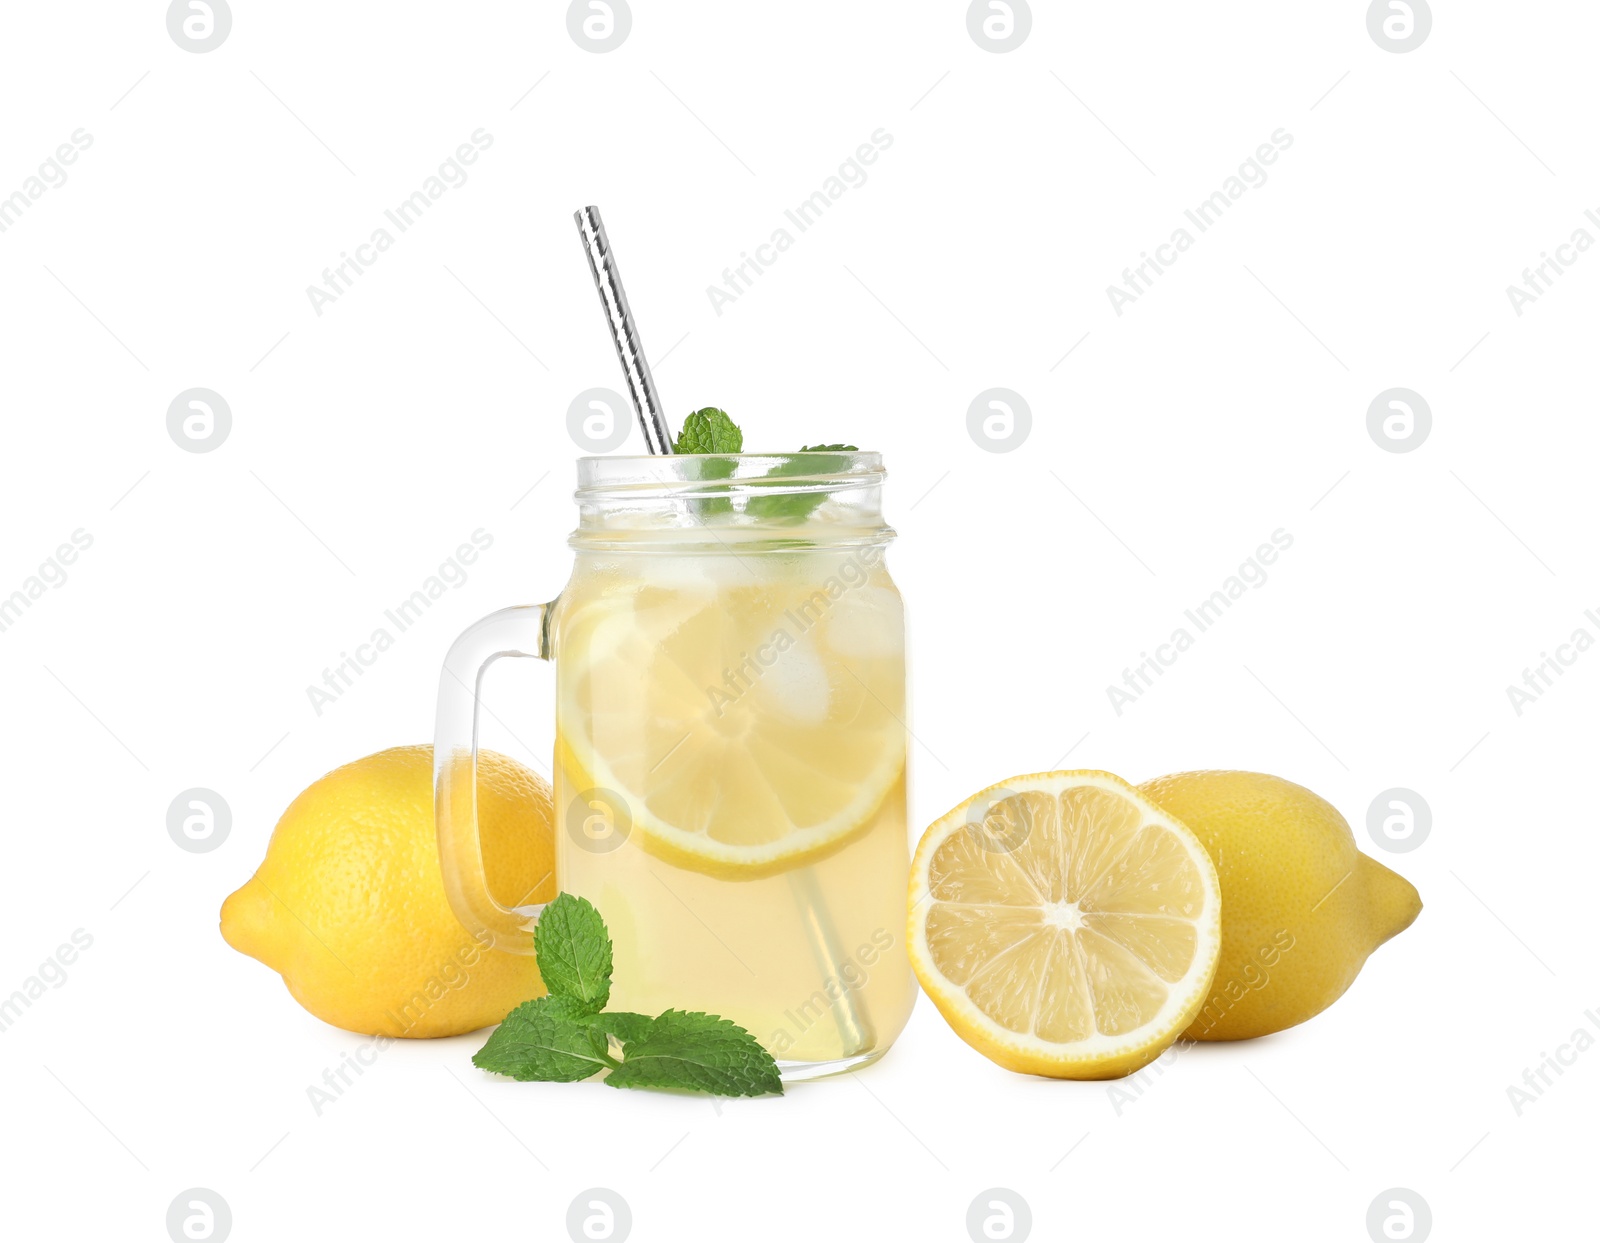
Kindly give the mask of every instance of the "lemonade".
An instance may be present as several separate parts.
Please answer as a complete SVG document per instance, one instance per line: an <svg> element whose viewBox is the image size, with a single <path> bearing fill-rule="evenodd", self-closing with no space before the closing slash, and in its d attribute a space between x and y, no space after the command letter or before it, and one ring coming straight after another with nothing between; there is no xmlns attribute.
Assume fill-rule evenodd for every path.
<svg viewBox="0 0 1600 1243"><path fill-rule="evenodd" d="M907 874L903 608L876 543L831 543L820 519L776 540L769 524L705 514L687 549L684 531L617 531L591 551L580 531L574 576L551 612L550 636L557 666L555 801L563 833L557 888L588 898L604 916L614 941L614 1007L650 1014L672 1007L719 1013L751 1031L794 1077L867 1061L881 1053L906 1022L915 993L904 943L903 897Z"/></svg>
<svg viewBox="0 0 1600 1243"><path fill-rule="evenodd" d="M502 609L470 627L451 648L441 677L435 748L435 805L444 890L460 922L498 950L534 954L541 910L532 896L507 904L489 891L475 803L478 691L489 665L504 656L537 656L556 665L554 800L557 889L593 904L609 932L611 963L585 960L585 969L610 977L609 1010L651 1016L672 1010L718 1015L754 1036L791 1080L846 1070L881 1056L906 1023L915 997L903 912L909 877L904 607L883 560L893 534L879 508L885 472L879 455L834 445L775 455L682 451L670 456L581 458L573 576L555 602Z"/></svg>

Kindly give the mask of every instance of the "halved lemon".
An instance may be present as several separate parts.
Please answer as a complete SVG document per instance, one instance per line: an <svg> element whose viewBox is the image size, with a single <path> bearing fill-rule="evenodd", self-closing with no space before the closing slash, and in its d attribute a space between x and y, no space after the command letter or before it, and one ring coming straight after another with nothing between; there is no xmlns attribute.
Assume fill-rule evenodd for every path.
<svg viewBox="0 0 1600 1243"><path fill-rule="evenodd" d="M883 802L901 788L905 767L903 622L899 597L886 577L862 576L841 587L812 554L795 560L793 573L765 563L759 578L601 594L564 621L559 645L562 668L558 755L576 786L612 790L626 801L640 845L676 865L731 878L752 878L779 872L831 853L871 827Z"/></svg>
<svg viewBox="0 0 1600 1243"><path fill-rule="evenodd" d="M1015 1071L1072 1079L1110 1079L1131 1073L1158 1057L1190 1023L1209 994L1221 943L1221 891L1211 859L1193 834L1111 773L1080 771L1022 775L974 795L928 828L911 865L909 947L915 974L934 1003L961 1038L997 1063Z"/></svg>

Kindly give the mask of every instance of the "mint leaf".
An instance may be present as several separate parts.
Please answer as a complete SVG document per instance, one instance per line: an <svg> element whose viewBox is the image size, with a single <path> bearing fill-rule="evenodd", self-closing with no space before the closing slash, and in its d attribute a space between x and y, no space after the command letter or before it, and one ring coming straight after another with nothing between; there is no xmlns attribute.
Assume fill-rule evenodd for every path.
<svg viewBox="0 0 1600 1243"><path fill-rule="evenodd" d="M609 999L612 967L612 945L602 917L587 900L563 892L542 911L535 928L535 951L538 968L547 989L552 996L570 999L592 1014L602 1010Z"/></svg>
<svg viewBox="0 0 1600 1243"><path fill-rule="evenodd" d="M809 516L828 496L825 492L755 495L747 502L746 513L764 520L798 522ZM835 473L844 470L848 464L846 458L829 456L815 461L791 460L769 472L766 478L781 478L786 476ZM799 454L839 454L857 452L855 445L831 445L801 446Z"/></svg>
<svg viewBox="0 0 1600 1243"><path fill-rule="evenodd" d="M583 1080L616 1063L609 1056L605 1032L586 1021L588 1017L581 1002L566 997L546 996L524 1003L512 1010L471 1060L478 1068L522 1081L574 1082Z"/></svg>
<svg viewBox="0 0 1600 1243"><path fill-rule="evenodd" d="M673 450L674 454L715 455L737 454L742 450L743 432L723 410L707 407L694 412L686 419ZM711 460L695 464L690 475L697 480L710 481L728 479L734 474L735 463L723 457L715 457ZM732 512L732 501L726 496L694 498L690 503L693 512L703 517L710 514Z"/></svg>
<svg viewBox="0 0 1600 1243"><path fill-rule="evenodd" d="M625 1045L640 1039L655 1021L647 1015L625 1012L603 1012L587 1016L586 1021L599 1028Z"/></svg>
<svg viewBox="0 0 1600 1243"><path fill-rule="evenodd" d="M640 1013L603 1012L611 989L612 946L603 918L588 901L565 892L544 908L535 930L535 954L548 994L514 1008L471 1060L482 1070L525 1081L577 1082L609 1069L608 1082L617 1087L682 1089L737 1096L783 1093L776 1062L747 1031L727 1020L703 1013L669 1010L654 1019ZM621 1046L621 1062L610 1053L613 1039Z"/></svg>
<svg viewBox="0 0 1600 1243"><path fill-rule="evenodd" d="M686 418L673 449L674 454L738 454L743 448L743 435L741 430L723 410L707 407L693 412Z"/></svg>
<svg viewBox="0 0 1600 1243"><path fill-rule="evenodd" d="M730 1021L704 1013L669 1010L656 1018L642 1035L627 1044L623 1063L611 1071L605 1082L614 1087L678 1088L732 1096L753 1096L783 1091L775 1061L750 1033Z"/></svg>

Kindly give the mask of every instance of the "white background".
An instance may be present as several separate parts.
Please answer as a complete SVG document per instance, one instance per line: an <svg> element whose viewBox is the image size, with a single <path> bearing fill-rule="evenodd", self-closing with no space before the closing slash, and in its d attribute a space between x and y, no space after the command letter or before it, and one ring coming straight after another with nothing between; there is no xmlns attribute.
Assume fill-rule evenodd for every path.
<svg viewBox="0 0 1600 1243"><path fill-rule="evenodd" d="M0 994L19 986L78 927L95 943L0 1041L6 1235L164 1239L167 1204L189 1186L222 1194L239 1240L452 1237L563 1238L566 1206L585 1187L612 1187L632 1205L635 1238L963 1239L972 1198L998 1185L1027 1199L1037 1238L1365 1239L1367 1205L1396 1185L1427 1199L1438 1238L1552 1237L1583 1210L1575 1186L1591 1176L1600 1053L1586 1054L1518 1117L1505 1091L1600 1009L1593 934L1595 653L1517 715L1505 691L1600 608L1594 546L1592 347L1600 255L1587 254L1519 317L1505 290L1600 208L1594 5L1438 2L1429 39L1409 55L1376 46L1361 1L1037 5L1028 40L1006 55L976 45L960 3L644 3L617 51L581 50L555 1L443 6L235 0L232 34L212 53L181 51L148 1L7 6L0 40L0 194L9 194L81 126L94 145L0 237L4 463L0 596L12 592L78 527L94 545L0 640L8 819ZM1010 1075L961 1044L924 999L891 1055L864 1073L747 1103L491 1081L467 1062L480 1037L400 1044L318 1118L305 1090L360 1041L303 1013L273 974L221 942L216 910L258 863L280 809L318 774L372 750L429 739L434 678L449 639L483 612L557 592L570 559L573 395L621 384L569 213L602 204L669 410L724 405L760 450L842 438L886 454L893 570L912 610L916 825L993 780L1069 762L1142 778L1201 766L1261 769L1307 784L1343 809L1364 845L1419 886L1426 910L1328 1013L1277 1038L1186 1052L1119 1113L1105 1088ZM470 576L320 717L305 692L478 526L496 540ZM319 318L305 292L481 126L494 142L457 186ZM1294 142L1256 187L1119 318L1105 292L1281 126ZM1117 714L1106 691L1279 527L1294 547L1138 701ZM716 314L705 292L881 126L894 145L745 295ZM547 767L549 671L498 672L490 702L516 733L489 742ZM166 806L189 786L218 790L233 808L232 835L212 854L185 854L166 835ZM1427 799L1434 829L1412 854L1381 855L1364 828L1373 796L1400 785ZM168 403L194 385L225 396L234 426L215 452L182 452L165 430ZM1012 453L986 453L966 433L968 403L994 385L1026 397L1033 431ZM1413 453L1384 452L1367 433L1368 403L1395 385L1427 398L1433 431Z"/></svg>

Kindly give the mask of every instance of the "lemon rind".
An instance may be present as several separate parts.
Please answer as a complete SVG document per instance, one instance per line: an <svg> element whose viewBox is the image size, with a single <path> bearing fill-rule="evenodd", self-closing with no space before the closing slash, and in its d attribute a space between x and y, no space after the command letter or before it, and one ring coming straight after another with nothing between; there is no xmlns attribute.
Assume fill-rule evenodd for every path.
<svg viewBox="0 0 1600 1243"><path fill-rule="evenodd" d="M1219 879L1207 851L1192 831L1149 801L1125 780L1101 770L1067 770L1020 775L994 784L962 801L932 824L919 843L912 862L909 896L908 948L920 984L955 1031L972 1046L1008 1069L1054 1077L1090 1079L1122 1077L1151 1062L1183 1034L1208 997L1221 951L1221 893ZM927 883L928 860L943 842L967 825L967 809L998 792L1036 791L1054 796L1080 786L1093 786L1126 796L1142 809L1148 823L1157 822L1182 841L1203 877L1206 901L1194 922L1203 948L1183 978L1169 985L1169 996L1156 1017L1133 1032L1113 1037L1099 1033L1072 1043L1051 1042L1003 1027L980 1010L961 988L942 975L929 950L926 937L927 914L934 902Z"/></svg>
<svg viewBox="0 0 1600 1243"><path fill-rule="evenodd" d="M905 746L885 749L887 760L861 788L865 792L823 826L789 833L759 847L730 847L673 827L630 804L632 831L638 834L641 847L666 863L723 879L758 879L817 862L839 851L865 834L877 821L886 801L893 797L907 776L908 756ZM557 763L565 762L574 777L586 786L622 790L635 802L643 801L622 786L599 759L590 769L568 739L557 744Z"/></svg>

